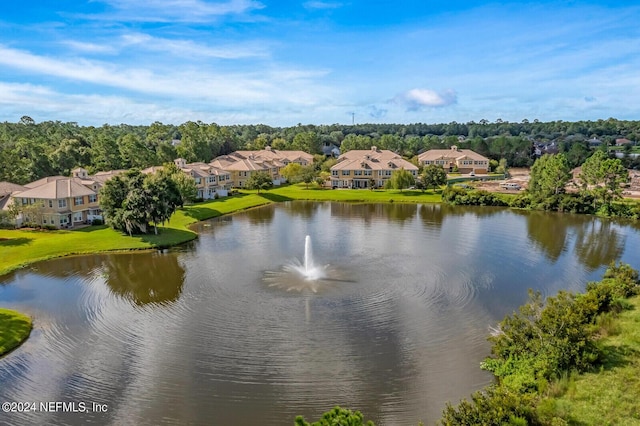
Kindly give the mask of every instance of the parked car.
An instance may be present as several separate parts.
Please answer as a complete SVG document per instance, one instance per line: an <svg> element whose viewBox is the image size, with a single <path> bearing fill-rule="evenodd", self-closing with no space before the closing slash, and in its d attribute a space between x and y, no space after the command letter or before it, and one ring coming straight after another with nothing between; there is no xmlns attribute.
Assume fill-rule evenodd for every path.
<svg viewBox="0 0 640 426"><path fill-rule="evenodd" d="M521 189L521 187L519 184L515 183L502 183L501 186L503 189L510 190L516 190L516 191Z"/></svg>

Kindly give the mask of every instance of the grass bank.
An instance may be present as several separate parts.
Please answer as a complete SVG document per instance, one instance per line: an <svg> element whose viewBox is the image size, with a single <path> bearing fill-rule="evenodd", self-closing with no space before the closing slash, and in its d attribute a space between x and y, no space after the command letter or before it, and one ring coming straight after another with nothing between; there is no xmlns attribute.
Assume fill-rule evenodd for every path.
<svg viewBox="0 0 640 426"><path fill-rule="evenodd" d="M32 322L30 317L15 311L0 308L0 357L10 352L24 342L30 334L32 329Z"/></svg>
<svg viewBox="0 0 640 426"><path fill-rule="evenodd" d="M607 333L599 342L605 353L603 364L599 371L566 377L553 385L556 395L544 401L541 405L546 410L554 412L572 424L581 425L640 425L640 366L640 296L629 299L632 309L624 311L606 327Z"/></svg>
<svg viewBox="0 0 640 426"><path fill-rule="evenodd" d="M189 229L189 225L199 221L275 202L299 200L384 203L384 202L421 203L441 202L440 192L407 190L402 191L390 190L333 190L319 189L313 186L308 189L303 185L286 185L259 194L255 191L244 191L237 195L187 206L175 212L170 221L159 228L159 234L129 236L113 230L106 226L92 226L77 230L44 231L26 230L0 230L0 276L14 270L35 262L57 257L111 251L138 250L169 247L195 239L198 235Z"/></svg>

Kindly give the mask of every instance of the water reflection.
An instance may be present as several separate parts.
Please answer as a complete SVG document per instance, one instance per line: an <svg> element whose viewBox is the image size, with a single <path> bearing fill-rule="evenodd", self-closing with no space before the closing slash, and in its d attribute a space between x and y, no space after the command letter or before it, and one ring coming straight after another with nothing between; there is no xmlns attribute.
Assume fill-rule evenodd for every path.
<svg viewBox="0 0 640 426"><path fill-rule="evenodd" d="M594 270L615 260L619 259L623 252L626 238L611 221L592 218L577 228L576 233L575 251L582 264L586 266L590 270Z"/></svg>
<svg viewBox="0 0 640 426"><path fill-rule="evenodd" d="M337 203L331 203L331 215L342 218L351 218L364 221L362 222L369 224L376 219L383 220L390 220L401 224L412 219L416 216L418 209L417 204L397 204L393 203L379 204L359 204Z"/></svg>
<svg viewBox="0 0 640 426"><path fill-rule="evenodd" d="M243 213L252 225L266 225L270 224L273 220L275 212L275 205L269 205L256 209L250 209Z"/></svg>
<svg viewBox="0 0 640 426"><path fill-rule="evenodd" d="M567 222L561 218L558 214L538 211L528 212L517 211L517 213L525 216L527 223L527 233L534 246L543 252L548 259L555 262L560 256L565 249L567 240Z"/></svg>
<svg viewBox="0 0 640 426"><path fill-rule="evenodd" d="M181 294L186 272L180 264L176 253L155 253L108 255L104 261L102 275L109 288L116 294L138 305L142 305L150 303L167 303L177 300Z"/></svg>
<svg viewBox="0 0 640 426"><path fill-rule="evenodd" d="M564 252L570 249L570 242L574 240L573 249L579 262L591 271L608 264L612 261L620 258L624 250L625 242L625 236L620 233L620 225L616 225L613 221L585 215L577 215L543 212L525 212L519 211L516 213L525 217L527 222L527 234L533 245L541 251L551 262L556 262Z"/></svg>

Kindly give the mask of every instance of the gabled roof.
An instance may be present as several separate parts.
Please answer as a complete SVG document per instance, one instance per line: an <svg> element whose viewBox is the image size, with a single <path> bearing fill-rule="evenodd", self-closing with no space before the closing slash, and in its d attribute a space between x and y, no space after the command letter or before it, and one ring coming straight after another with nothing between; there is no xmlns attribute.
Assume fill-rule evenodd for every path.
<svg viewBox="0 0 640 426"><path fill-rule="evenodd" d="M24 185L26 188L32 189L51 182L54 181L62 179L69 179L69 177L61 176L48 176L32 182L28 183Z"/></svg>
<svg viewBox="0 0 640 426"><path fill-rule="evenodd" d="M427 161L432 161L440 159L462 159L467 158L471 160L478 161L489 161L489 159L471 150L467 149L460 149L453 145L450 149L435 149L427 151L421 154L419 154L418 159L420 162Z"/></svg>
<svg viewBox="0 0 640 426"><path fill-rule="evenodd" d="M406 170L418 170L418 167L403 158L397 154L388 150L378 150L375 146L370 150L356 150L348 151L338 157L337 163L330 170L356 170L361 169L384 170L404 168Z"/></svg>
<svg viewBox="0 0 640 426"><path fill-rule="evenodd" d="M0 196L1 196L13 193L13 192L22 191L26 190L27 188L21 185L20 185L5 181L1 181L3 182L0 182Z"/></svg>
<svg viewBox="0 0 640 426"><path fill-rule="evenodd" d="M15 193L14 196L22 198L47 199L58 199L83 196L88 195L95 195L96 192L75 181L73 178L64 178L60 179L52 180L50 182L40 185L34 188L28 189L22 192Z"/></svg>

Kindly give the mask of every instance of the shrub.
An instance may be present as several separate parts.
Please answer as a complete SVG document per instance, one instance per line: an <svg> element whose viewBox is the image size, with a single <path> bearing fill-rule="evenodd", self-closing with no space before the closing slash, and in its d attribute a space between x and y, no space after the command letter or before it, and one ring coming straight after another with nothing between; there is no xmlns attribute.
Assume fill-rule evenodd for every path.
<svg viewBox="0 0 640 426"><path fill-rule="evenodd" d="M91 223L91 224L95 226L102 225L104 224L104 221L101 219L93 219Z"/></svg>
<svg viewBox="0 0 640 426"><path fill-rule="evenodd" d="M447 405L439 424L447 426L462 425L539 425L535 411L534 399L531 395L515 392L500 386L491 386L485 391L474 392L471 397L471 401L463 400L457 406Z"/></svg>
<svg viewBox="0 0 640 426"><path fill-rule="evenodd" d="M358 411L353 411L336 406L335 408L323 414L320 420L312 423L308 423L303 416L297 416L294 423L295 426L336 426L340 425L351 426L375 426L372 421L365 422L362 413Z"/></svg>

